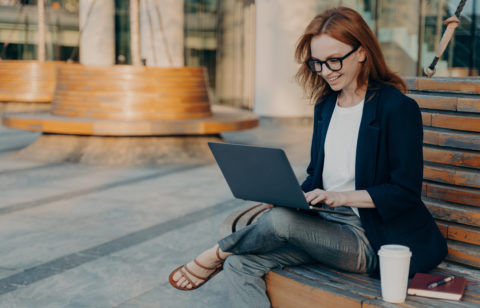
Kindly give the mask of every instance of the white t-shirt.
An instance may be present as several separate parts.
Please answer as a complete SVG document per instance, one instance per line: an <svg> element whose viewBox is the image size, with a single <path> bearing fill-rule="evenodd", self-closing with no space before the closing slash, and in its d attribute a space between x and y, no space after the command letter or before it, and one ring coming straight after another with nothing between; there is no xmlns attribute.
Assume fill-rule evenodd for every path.
<svg viewBox="0 0 480 308"><path fill-rule="evenodd" d="M345 108L339 106L337 102L329 124L324 147L325 155L323 173L323 184L326 191L348 191L355 190L355 173L356 151L359 129L363 111L364 99L359 103L352 107ZM352 206L352 210L359 216L358 208Z"/></svg>

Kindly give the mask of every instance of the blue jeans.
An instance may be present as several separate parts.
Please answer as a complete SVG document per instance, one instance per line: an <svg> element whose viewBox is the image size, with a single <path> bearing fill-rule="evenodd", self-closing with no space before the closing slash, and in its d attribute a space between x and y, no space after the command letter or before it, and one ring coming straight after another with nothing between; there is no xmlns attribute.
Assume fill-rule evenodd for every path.
<svg viewBox="0 0 480 308"><path fill-rule="evenodd" d="M364 273L375 271L377 264L377 259L373 250L363 233L353 231L350 225L328 221L319 216L282 207L275 207L261 216L257 222L242 229L220 240L219 244L222 250L233 254L226 259L224 266L224 276L228 284L227 289L231 300L230 307L270 307L270 303L267 295L265 282L263 278L271 269L310 263L320 263L335 268L351 272Z"/></svg>

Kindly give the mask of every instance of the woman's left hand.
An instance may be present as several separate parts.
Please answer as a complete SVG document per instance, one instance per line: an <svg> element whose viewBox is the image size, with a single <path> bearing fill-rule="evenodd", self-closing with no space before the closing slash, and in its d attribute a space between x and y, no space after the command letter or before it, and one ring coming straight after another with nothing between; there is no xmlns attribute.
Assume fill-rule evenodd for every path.
<svg viewBox="0 0 480 308"><path fill-rule="evenodd" d="M306 201L312 205L316 205L322 203L322 202L331 207L337 207L345 205L347 201L347 197L345 193L341 192L326 191L319 189L315 189L315 190L305 193Z"/></svg>

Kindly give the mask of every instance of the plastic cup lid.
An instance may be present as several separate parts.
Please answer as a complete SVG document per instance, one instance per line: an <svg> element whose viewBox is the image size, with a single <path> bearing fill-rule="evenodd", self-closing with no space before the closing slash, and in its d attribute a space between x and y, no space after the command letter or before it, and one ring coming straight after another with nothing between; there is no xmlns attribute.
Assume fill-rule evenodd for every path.
<svg viewBox="0 0 480 308"><path fill-rule="evenodd" d="M412 254L409 248L409 247L401 245L389 244L390 245L385 245L381 246L379 252L378 250L378 254L379 256L392 257L397 257L401 258L406 257L410 257Z"/></svg>

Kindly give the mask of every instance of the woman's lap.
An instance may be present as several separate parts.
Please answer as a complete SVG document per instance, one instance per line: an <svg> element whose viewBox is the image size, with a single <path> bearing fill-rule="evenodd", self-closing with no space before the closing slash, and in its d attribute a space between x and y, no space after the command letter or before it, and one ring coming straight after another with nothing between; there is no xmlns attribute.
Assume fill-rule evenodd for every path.
<svg viewBox="0 0 480 308"><path fill-rule="evenodd" d="M319 216L281 207L276 207L262 215L257 222L234 233L219 241L221 249L233 253L239 257L234 257L236 263L243 259L246 263L255 264L251 262L264 262L267 267L263 270L292 265L318 262L336 268L353 272L366 272L372 269L367 268L366 244L352 231L350 226L325 220ZM299 255L308 255L310 262L304 262L308 259L301 257L297 257L292 249L298 251ZM275 257L275 261L268 263L264 257ZM298 263L291 263L292 252L294 256ZM284 253L284 258L280 255Z"/></svg>

